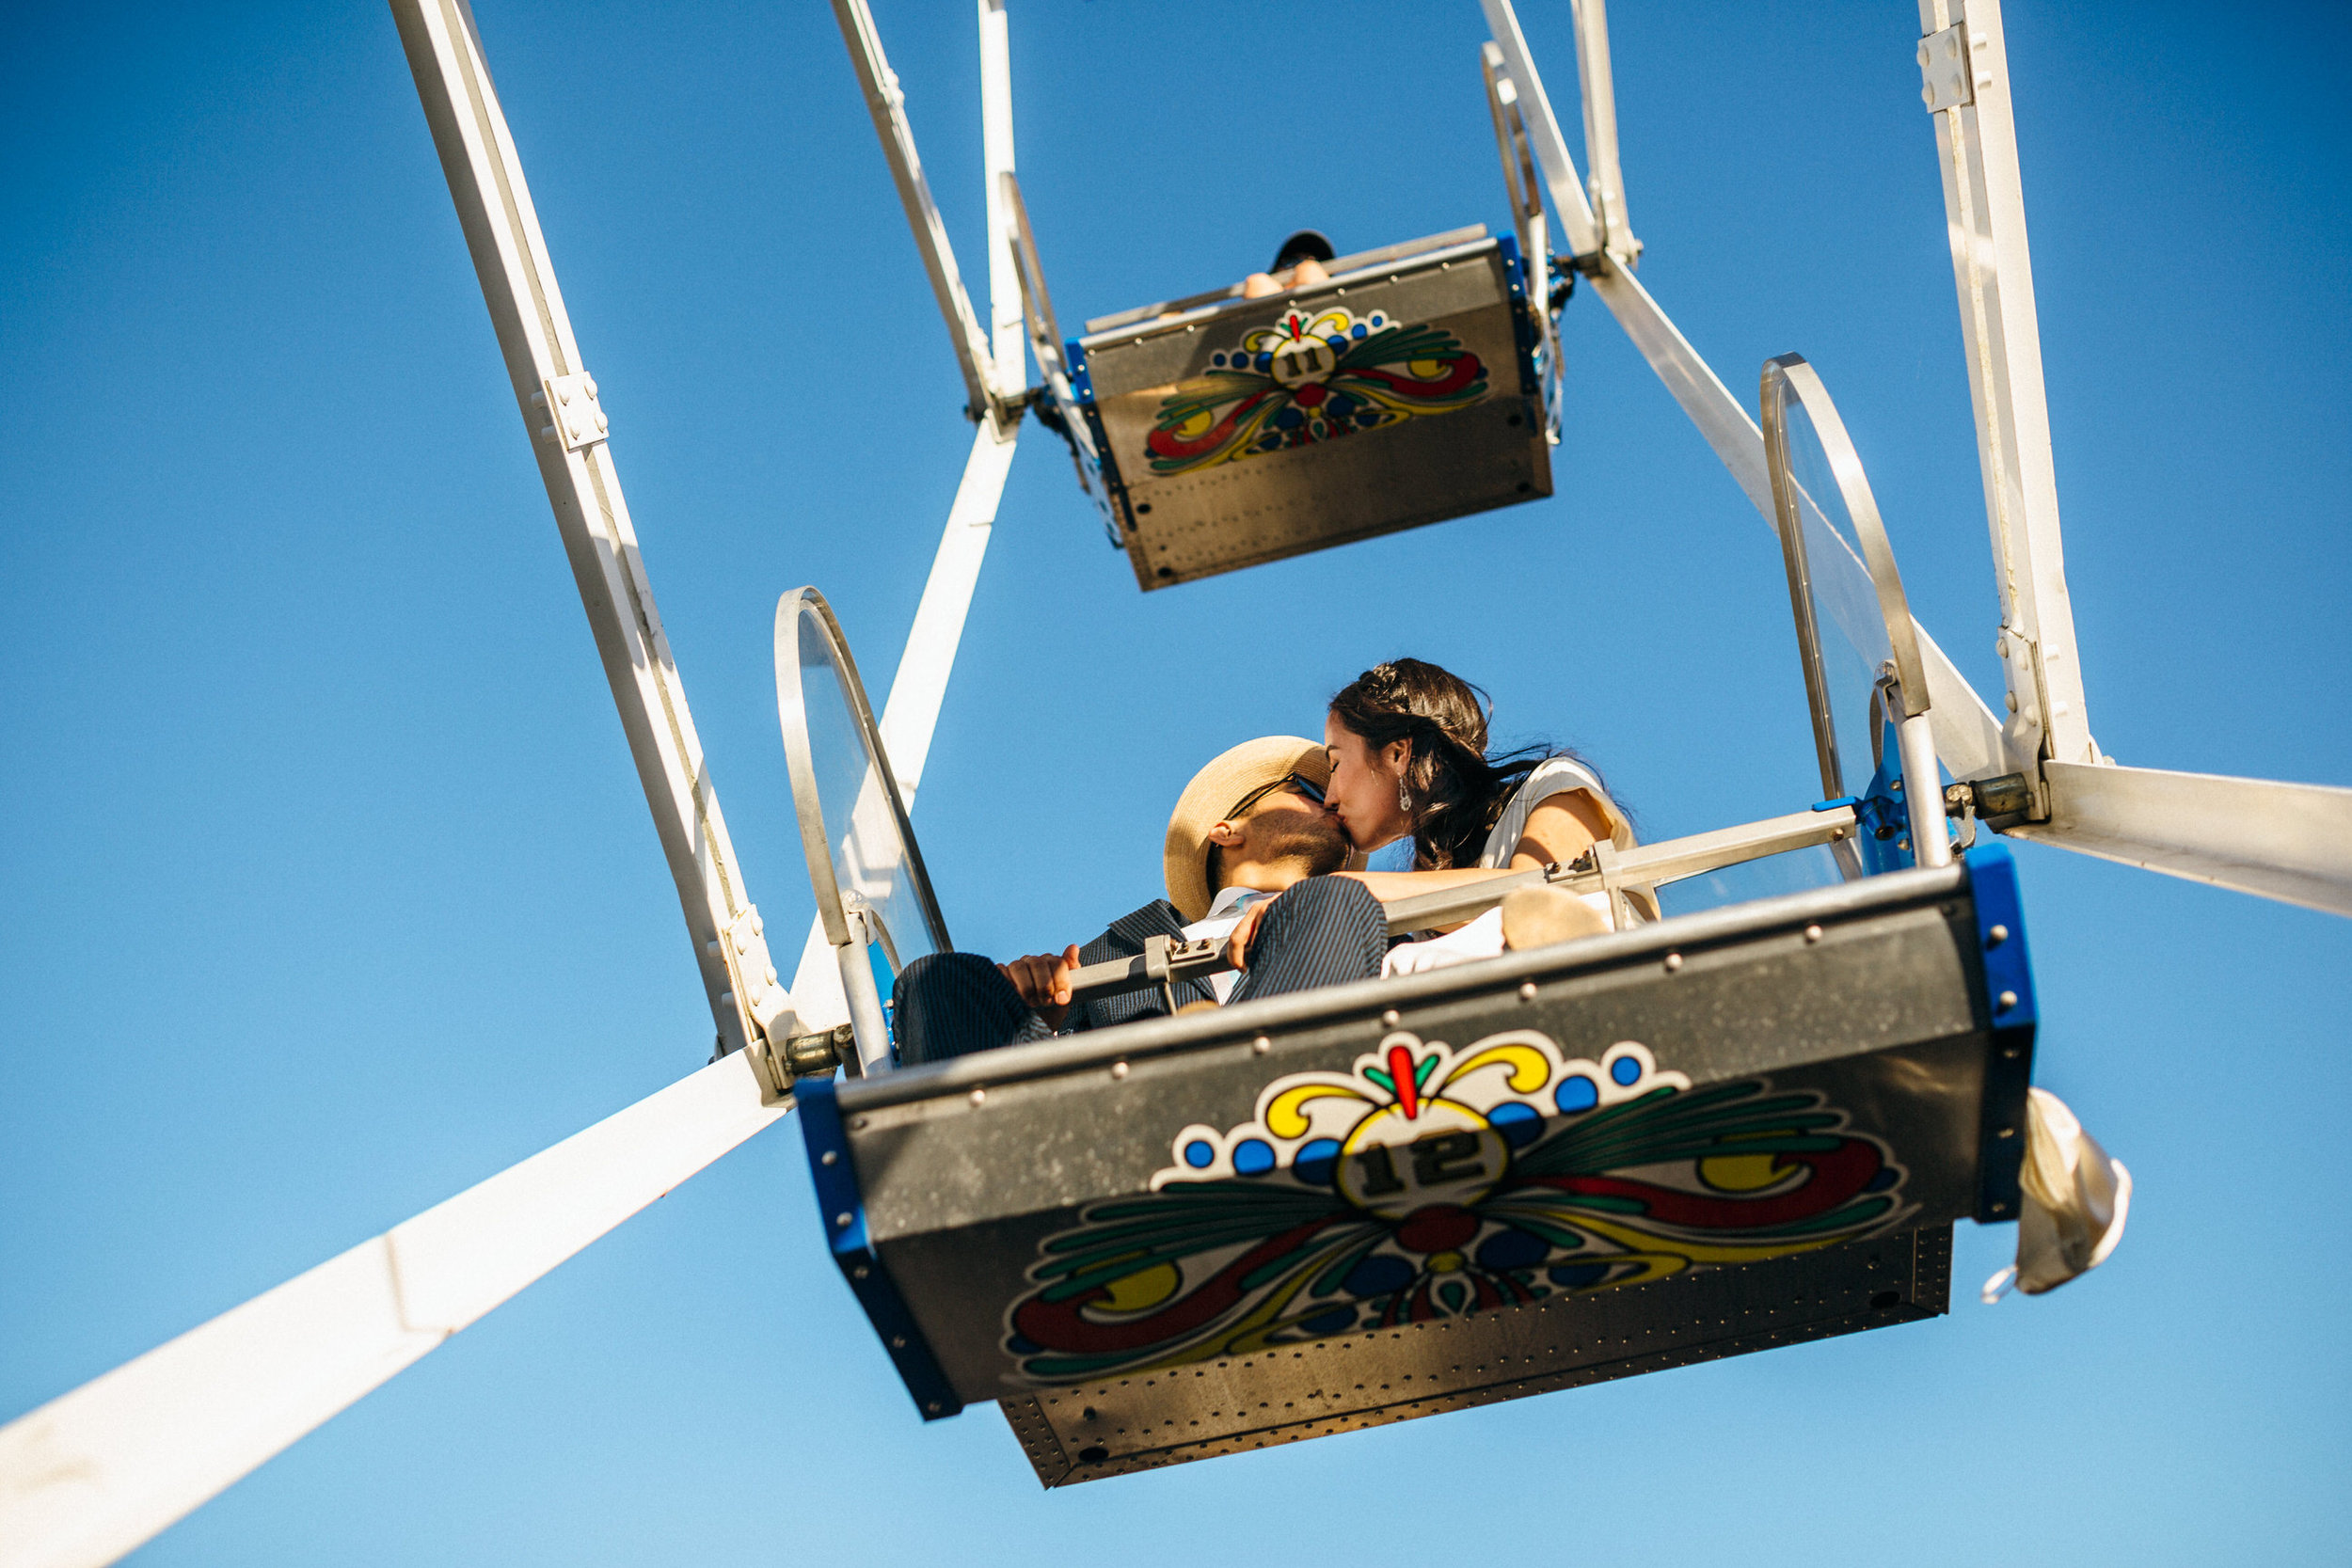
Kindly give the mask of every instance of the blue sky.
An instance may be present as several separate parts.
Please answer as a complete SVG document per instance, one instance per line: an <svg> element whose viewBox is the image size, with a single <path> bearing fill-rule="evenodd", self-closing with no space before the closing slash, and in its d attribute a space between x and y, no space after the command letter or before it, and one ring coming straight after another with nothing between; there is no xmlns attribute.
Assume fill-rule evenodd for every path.
<svg viewBox="0 0 2352 1568"><path fill-rule="evenodd" d="M696 1068L710 1032L668 884L389 18L380 7L87 7L19 15L0 89L0 594L17 650L0 740L0 1413L25 1411ZM2342 1247L2351 924L2028 847L2019 851L2044 1015L2039 1070L2138 1176L2131 1236L2107 1268L2052 1297L1985 1309L1969 1299L2013 1233L1961 1227L1953 1314L1937 1322L1044 1496L993 1411L923 1428L819 1248L794 1125L757 1138L160 1539L141 1562L1191 1561L1207 1553L1445 1553L1486 1534L1547 1561L1865 1562L2332 1560L2352 1524ZM1160 824L1189 769L1236 738L1316 726L1325 697L1370 662L1412 652L1487 685L1502 738L1556 737L1597 758L1653 838L1796 809L1817 793L1778 558L1768 533L1593 299L1565 321L1572 384L1551 500L1142 597L1041 435L1025 436L914 818L959 944L999 953L1081 939L1155 891ZM780 591L821 586L879 689L895 662L969 439L939 325L825 7L643 8L484 0L478 13L753 895L787 933L809 914L775 725L767 639ZM2352 587L2345 14L2330 7L2018 6L2009 20L2066 542L2094 733L2123 762L2352 784ZM1912 8L1887 4L1620 6L1613 17L1626 173L1647 286L1744 401L1764 357L1795 348L1820 366L1868 466L1919 616L1989 693L1995 613L1930 124L1918 106ZM1281 8L1017 0L1012 23L1022 177L1060 309L1071 320L1234 278L1300 223L1355 247L1507 215L1475 72L1475 6L1296 0ZM977 71L968 5L887 0L879 11L950 228L977 271ZM1525 25L1566 104L1566 6L1531 5Z"/></svg>

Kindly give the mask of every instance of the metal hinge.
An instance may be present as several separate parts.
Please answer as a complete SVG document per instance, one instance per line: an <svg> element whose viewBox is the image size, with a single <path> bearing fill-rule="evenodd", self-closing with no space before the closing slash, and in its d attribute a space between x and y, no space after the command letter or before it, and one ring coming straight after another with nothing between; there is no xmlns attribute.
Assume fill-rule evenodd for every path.
<svg viewBox="0 0 2352 1568"><path fill-rule="evenodd" d="M560 441L567 451L579 451L608 437L608 420L598 403L596 384L585 372L545 379L542 391L532 396L533 406L550 415L551 422L542 425L537 433L541 439Z"/></svg>
<svg viewBox="0 0 2352 1568"><path fill-rule="evenodd" d="M1922 99L1927 110L1932 113L1972 104L1977 83L1973 56L1973 45L1964 24L1957 24L1921 39L1916 53L1922 74Z"/></svg>

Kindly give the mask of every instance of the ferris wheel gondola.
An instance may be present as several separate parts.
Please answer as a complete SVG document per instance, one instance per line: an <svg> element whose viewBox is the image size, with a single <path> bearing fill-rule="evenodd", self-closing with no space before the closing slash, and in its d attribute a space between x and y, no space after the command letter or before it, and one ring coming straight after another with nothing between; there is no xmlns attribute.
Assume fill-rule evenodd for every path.
<svg viewBox="0 0 2352 1568"><path fill-rule="evenodd" d="M866 0L833 0L961 373L973 449L893 687L878 717L818 597L787 597L778 690L819 915L787 987L742 879L623 499L598 388L582 360L478 36L465 6L393 0L400 34L680 900L718 1037L710 1065L638 1105L0 1429L0 1540L25 1563L103 1563L137 1545L798 1103L830 1248L925 1416L994 1398L1050 1485L1915 1319L1944 1310L1951 1225L2028 1216L2019 1253L2026 1288L2045 1288L2104 1259L2122 1226L2129 1185L2029 1076L2038 1014L2006 835L2352 914L2352 790L2120 767L2092 742L2067 595L1998 0L1923 0L1917 59L1940 163L2000 605L2001 712L1979 698L1909 610L1886 532L1821 379L1794 356L1764 367L1759 426L1636 279L1601 0L1574 8L1586 170L1580 176L1508 0L1487 0L1479 65L1502 157L1513 233L1449 233L1342 259L1330 282L1271 303L1215 293L1113 314L1062 339L1015 171L1004 0L979 0L988 309L968 296ZM1145 590L1547 494L1564 376L1554 318L1575 290L1610 310L1782 546L1824 798L1772 816L1539 874L1581 891L1658 890L1670 918L1552 948L901 1070L892 1065L887 987L912 955L948 944L909 815L1021 424L1031 411L1060 433ZM1771 899L1736 896L1740 867L1803 860L1818 885ZM1406 926L1468 914L1502 881L1447 905L1391 910Z"/></svg>

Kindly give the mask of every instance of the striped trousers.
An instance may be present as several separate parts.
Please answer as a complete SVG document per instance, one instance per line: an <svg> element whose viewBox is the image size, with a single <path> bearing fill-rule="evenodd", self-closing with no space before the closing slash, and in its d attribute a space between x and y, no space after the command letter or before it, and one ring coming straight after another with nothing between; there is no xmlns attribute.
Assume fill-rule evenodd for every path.
<svg viewBox="0 0 2352 1568"><path fill-rule="evenodd" d="M1389 944L1385 911L1361 882L1346 877L1318 877L1296 883L1268 905L1251 945L1251 962L1230 999L1236 1003L1377 976ZM989 959L977 955L946 952L916 958L898 976L893 993L895 1054L900 1066L913 1066L1048 1037L1053 1032ZM1167 1006L1156 988L1073 1006L1068 1024L1083 1030L1167 1014ZM1180 1006L1188 988L1207 996L1205 981L1179 990ZM1168 935L1182 935L1169 918Z"/></svg>

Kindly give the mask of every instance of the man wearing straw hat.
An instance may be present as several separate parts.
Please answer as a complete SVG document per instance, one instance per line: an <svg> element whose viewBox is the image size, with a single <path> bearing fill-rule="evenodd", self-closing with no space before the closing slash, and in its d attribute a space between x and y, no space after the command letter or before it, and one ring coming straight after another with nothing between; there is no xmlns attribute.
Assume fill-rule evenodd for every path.
<svg viewBox="0 0 2352 1568"><path fill-rule="evenodd" d="M1248 949L1248 970L1179 982L1172 988L1179 1008L1266 997L1378 974L1388 944L1385 913L1361 880L1331 875L1356 863L1348 840L1322 801L1330 766L1323 746L1297 736L1253 739L1219 754L1187 784L1169 820L1163 851L1167 895L1116 921L1092 942L999 965L974 954L929 955L906 966L893 994L898 1061L908 1067L1079 1029L1101 1028L1167 1013L1167 1002L1158 988L1073 1003L1067 976L1074 967L1139 955L1148 937L1224 938L1252 906L1271 899Z"/></svg>

